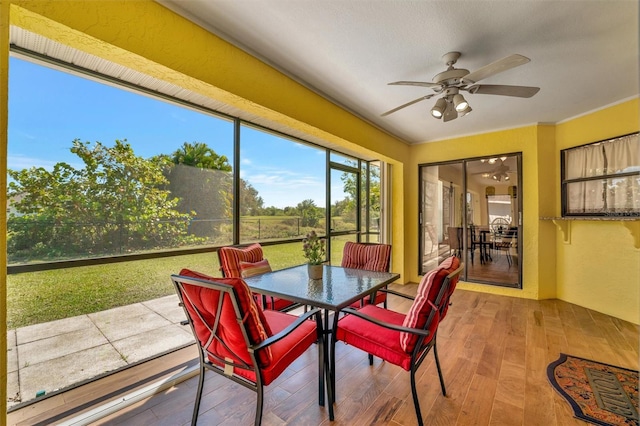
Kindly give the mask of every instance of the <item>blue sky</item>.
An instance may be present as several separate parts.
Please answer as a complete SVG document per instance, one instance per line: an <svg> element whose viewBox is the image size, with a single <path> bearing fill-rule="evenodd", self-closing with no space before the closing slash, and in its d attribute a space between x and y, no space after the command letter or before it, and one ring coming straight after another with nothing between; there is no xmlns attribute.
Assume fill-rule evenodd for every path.
<svg viewBox="0 0 640 426"><path fill-rule="evenodd" d="M233 125L229 122L138 94L12 57L10 61L9 100L8 169L20 169L34 167L52 168L55 163L64 161L79 169L84 165L69 150L74 139L102 143L111 147L116 139L127 139L137 155L147 158L161 153L170 154L187 142L204 142L220 155L226 155L231 163L233 156ZM264 133L251 130L243 133L241 176L257 189L266 206L293 206L305 199L313 198L318 206L324 206L325 193L324 162L324 151L292 143Z"/></svg>

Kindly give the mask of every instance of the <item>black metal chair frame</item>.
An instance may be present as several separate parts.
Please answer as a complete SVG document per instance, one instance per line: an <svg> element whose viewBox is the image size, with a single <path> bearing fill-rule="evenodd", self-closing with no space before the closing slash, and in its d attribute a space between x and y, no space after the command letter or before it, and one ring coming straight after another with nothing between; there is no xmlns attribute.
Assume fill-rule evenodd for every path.
<svg viewBox="0 0 640 426"><path fill-rule="evenodd" d="M509 267L513 266L512 265L513 261L511 254L511 248L513 248L513 242L517 232L511 231L507 231L503 236L503 241L496 243L496 248L501 251L505 251L505 255L507 259ZM504 242L505 237L509 241Z"/></svg>
<svg viewBox="0 0 640 426"><path fill-rule="evenodd" d="M487 231L480 230L473 226L469 226L469 235L470 254L472 265L474 262L474 257L475 249L479 247L480 260L481 264L485 264L488 261L492 261L491 250L493 247L493 243L486 240L487 235ZM479 233L480 235L476 234Z"/></svg>
<svg viewBox="0 0 640 426"><path fill-rule="evenodd" d="M264 388L256 353L282 339L311 317L315 317L317 338L319 365L319 405L324 406L324 384L325 376L324 343L321 310L317 308L309 310L282 331L255 345L251 344L242 319L246 316L241 311L234 288L227 284L177 275L172 275L171 277L180 301L180 305L183 307L199 349L199 380L191 425L196 426L204 383L205 371L209 370L224 376L241 385L257 393L257 404L255 418L255 426L261 425L264 397ZM231 302L251 359L251 364L230 362L211 353L206 349L214 339L218 340L230 350L230 348L215 334L218 328L224 297L220 297L216 311L215 323L211 325L204 321L200 313L190 300L184 300L182 288L183 283L207 288L228 294ZM200 344L191 316L185 304L189 304L208 328L212 336L204 345ZM235 375L226 371L230 367L254 372L256 379L255 383L241 376ZM212 363L208 357L214 358L227 368Z"/></svg>
<svg viewBox="0 0 640 426"><path fill-rule="evenodd" d="M432 348L436 364L438 374L443 396L446 396L446 389L438 355L436 342L437 338L437 327L432 339L428 343L424 343L425 339L430 336L429 326L434 319L436 314L442 315L446 306L450 305L449 298L443 300L448 293L451 281L462 272L465 263L461 263L458 268L446 276L439 291L434 304L438 309L432 309L424 326L422 329L410 328L387 323L362 313L355 309L351 308L344 308L341 312L354 315L371 322L379 326L398 331L411 333L417 335L418 339L411 355L411 369L410 371L412 395L419 426L423 426L423 422L418 397L415 378L416 372ZM381 290L382 291L411 300L415 300L415 297L392 290ZM369 353L369 362L371 366L373 362L373 356ZM335 323L333 332L336 336L337 323ZM335 389L332 393L335 400Z"/></svg>

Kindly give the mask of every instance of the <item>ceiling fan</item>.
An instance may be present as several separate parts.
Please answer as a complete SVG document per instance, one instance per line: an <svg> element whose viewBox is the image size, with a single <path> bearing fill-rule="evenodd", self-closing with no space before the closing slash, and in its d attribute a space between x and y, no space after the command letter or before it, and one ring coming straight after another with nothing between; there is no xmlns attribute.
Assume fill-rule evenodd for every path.
<svg viewBox="0 0 640 426"><path fill-rule="evenodd" d="M521 86L476 84L478 81L515 67L528 63L530 59L518 54L514 54L489 64L473 72L463 69L453 67L462 54L459 52L450 52L443 55L442 59L448 67L445 71L435 75L432 82L400 81L389 83L389 85L403 85L429 87L435 92L421 97L381 114L381 116L386 116L399 110L437 95L442 95L431 109L432 116L437 119L441 119L446 122L469 113L472 109L464 97L460 92L465 91L472 94L482 94L508 96L526 98L532 97L541 89L537 87Z"/></svg>
<svg viewBox="0 0 640 426"><path fill-rule="evenodd" d="M511 180L509 174L514 173L504 162L508 157L500 157L498 158L491 158L487 160L483 159L479 160L482 162L486 162L489 164L499 164L493 169L488 171L475 173L475 174L479 174L484 178L491 179L498 182L507 181Z"/></svg>

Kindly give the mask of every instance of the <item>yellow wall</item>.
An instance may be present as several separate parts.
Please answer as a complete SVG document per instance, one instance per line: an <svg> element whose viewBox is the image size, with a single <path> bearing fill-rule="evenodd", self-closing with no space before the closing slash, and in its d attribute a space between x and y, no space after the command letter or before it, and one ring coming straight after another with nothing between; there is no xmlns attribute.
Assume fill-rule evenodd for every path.
<svg viewBox="0 0 640 426"><path fill-rule="evenodd" d="M638 99L634 99L557 125L539 125L429 143L412 147L411 163L406 166L410 171L407 183L408 195L405 222L407 235L417 235L418 187L418 164L514 152L523 152L523 185L521 192L523 199L523 289L517 290L462 282L459 287L471 290L537 299L557 298L640 325L640 225L637 220L633 225L619 221L569 221L570 242L566 243L564 233L553 221L539 218L560 216L560 150L570 147L638 131L639 127ZM409 280L418 281L418 247L413 241L406 245L405 269Z"/></svg>
<svg viewBox="0 0 640 426"><path fill-rule="evenodd" d="M632 225L627 222L615 221L611 222L593 221L568 221L569 237L566 243L564 234L558 229L557 244L557 294L560 299L635 323L640 325L640 249L637 238L640 231L638 224ZM556 130L557 151L560 150L638 131L640 129L638 99L634 99L557 125ZM555 216L560 216L560 200L558 195ZM558 167L556 181L560 180L560 172ZM631 226L636 236L625 225Z"/></svg>
<svg viewBox="0 0 640 426"><path fill-rule="evenodd" d="M553 133L548 131L547 126L530 126L521 128L464 137L413 146L410 161L407 167L410 171L406 187L409 195L405 212L405 235L418 235L418 165L426 163L517 152L522 152L523 185L521 192L523 199L523 219L524 223L522 240L524 261L523 270L523 290L469 283L461 283L459 288L536 299L543 297L554 297L554 272L540 265L540 258L555 247L555 239L541 240L537 237L543 224L538 220L539 212L546 204L541 195L538 163L540 154L546 154L554 144ZM418 246L413 240L406 247L405 267L409 279L418 283Z"/></svg>

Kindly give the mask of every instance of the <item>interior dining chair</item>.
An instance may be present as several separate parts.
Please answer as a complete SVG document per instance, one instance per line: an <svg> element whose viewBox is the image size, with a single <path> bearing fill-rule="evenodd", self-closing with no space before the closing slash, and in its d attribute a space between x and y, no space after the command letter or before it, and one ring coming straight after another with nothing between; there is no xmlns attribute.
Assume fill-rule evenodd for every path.
<svg viewBox="0 0 640 426"><path fill-rule="evenodd" d="M367 305L359 309L349 307L342 310L346 315L339 320L335 326L335 339L369 353L371 363L372 355L399 366L410 373L412 395L418 424L423 426L423 421L416 388L416 372L432 348L434 355L442 392L446 397L446 389L437 351L436 340L438 326L445 317L450 303L450 299L464 266L457 257L451 256L443 261L438 267L428 272L420 282L415 298L405 294L386 289L387 293L414 300L407 315L373 305ZM332 371L335 371L335 359L331 360ZM331 394L335 396L335 388Z"/></svg>
<svg viewBox="0 0 640 426"><path fill-rule="evenodd" d="M373 243L355 242L347 241L343 249L343 255L341 263L341 267L383 272L389 272L390 265L391 245L378 243ZM351 307L358 308L371 303L375 305L382 304L387 308L387 297L386 293L379 291L367 298L353 303Z"/></svg>
<svg viewBox="0 0 640 426"><path fill-rule="evenodd" d="M247 284L240 278L215 278L184 268L179 275L172 275L171 278L192 330L199 348L199 380L191 424L196 426L206 371L212 371L256 392L257 398L255 425L261 425L264 396L264 387L273 382L294 361L316 342L318 347L319 404L324 406L324 347L320 309L313 309L298 317L287 313L271 310L264 311L257 305Z"/></svg>
<svg viewBox="0 0 640 426"><path fill-rule="evenodd" d="M226 246L218 249L218 256L221 270L223 277L239 277L244 278L272 271L270 265L267 259L264 258L262 247L259 243L255 243L247 245ZM290 300L269 296L269 297L255 293L254 297L259 305L264 309L283 311L290 311L300 305Z"/></svg>
<svg viewBox="0 0 640 426"><path fill-rule="evenodd" d="M514 246L514 241L515 231L508 231L501 237L500 241L495 242L495 248L500 251L504 251L508 262L510 268L513 262L512 258L511 251Z"/></svg>

